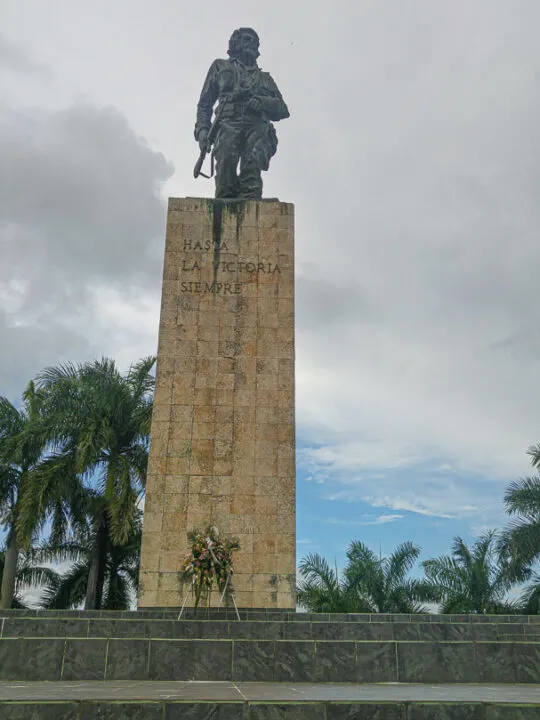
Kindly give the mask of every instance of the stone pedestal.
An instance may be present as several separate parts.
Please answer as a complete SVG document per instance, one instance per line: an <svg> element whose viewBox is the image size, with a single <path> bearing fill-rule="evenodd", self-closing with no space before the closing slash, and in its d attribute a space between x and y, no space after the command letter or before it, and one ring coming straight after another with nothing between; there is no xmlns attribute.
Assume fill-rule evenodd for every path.
<svg viewBox="0 0 540 720"><path fill-rule="evenodd" d="M213 524L226 536L238 538L241 548L235 555L234 591L239 608L295 608L295 436L294 413L294 205L275 201L224 201L187 198L169 200L155 397L147 484L138 607L176 607L181 605L187 588L180 587L178 575L188 548L187 533Z"/></svg>

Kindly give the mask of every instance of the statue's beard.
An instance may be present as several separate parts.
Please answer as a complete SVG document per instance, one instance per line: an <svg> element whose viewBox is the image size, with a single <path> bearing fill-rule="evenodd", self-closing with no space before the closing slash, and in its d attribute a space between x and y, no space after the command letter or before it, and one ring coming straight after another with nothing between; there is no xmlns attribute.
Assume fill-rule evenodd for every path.
<svg viewBox="0 0 540 720"><path fill-rule="evenodd" d="M256 61L260 54L257 50L249 48L250 49L244 49L240 50L236 53L236 57L242 61L246 61L250 63L254 63Z"/></svg>

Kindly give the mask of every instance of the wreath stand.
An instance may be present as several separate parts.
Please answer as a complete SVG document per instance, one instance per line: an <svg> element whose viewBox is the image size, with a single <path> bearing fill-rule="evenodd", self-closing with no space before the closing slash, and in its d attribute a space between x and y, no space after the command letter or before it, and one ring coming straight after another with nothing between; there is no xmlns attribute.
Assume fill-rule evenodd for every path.
<svg viewBox="0 0 540 720"><path fill-rule="evenodd" d="M185 597L180 611L177 620L180 620L186 606L188 598L193 591L194 582L192 582ZM229 582L230 577L230 573L228 573L226 579L225 585L222 593L221 594L220 600L218 608L222 607L223 602L227 589ZM231 592L230 596L231 596L233 602L237 617L238 621L242 620L241 619L236 602L234 592ZM209 596L210 597L212 590L209 590Z"/></svg>

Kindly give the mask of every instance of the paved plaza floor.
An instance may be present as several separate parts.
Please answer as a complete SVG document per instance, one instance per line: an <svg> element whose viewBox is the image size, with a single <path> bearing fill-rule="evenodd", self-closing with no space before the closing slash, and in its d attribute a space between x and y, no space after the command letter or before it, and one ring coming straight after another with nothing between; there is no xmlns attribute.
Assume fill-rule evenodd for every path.
<svg viewBox="0 0 540 720"><path fill-rule="evenodd" d="M165 701L312 702L428 702L441 703L454 702L540 705L540 685L466 685L366 684L317 684L202 682L168 681L159 682L139 681L118 681L26 682L0 682L0 701L71 701L92 700Z"/></svg>

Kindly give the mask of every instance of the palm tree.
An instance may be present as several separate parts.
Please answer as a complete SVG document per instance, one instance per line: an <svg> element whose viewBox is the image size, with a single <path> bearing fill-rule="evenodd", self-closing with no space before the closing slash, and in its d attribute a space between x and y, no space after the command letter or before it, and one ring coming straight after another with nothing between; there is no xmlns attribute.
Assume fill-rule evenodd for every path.
<svg viewBox="0 0 540 720"><path fill-rule="evenodd" d="M505 493L504 500L507 513L518 517L509 524L502 535L500 545L507 555L516 559L523 565L530 565L540 557L540 477L527 477L511 483Z"/></svg>
<svg viewBox="0 0 540 720"><path fill-rule="evenodd" d="M422 612L423 608L420 602L431 600L433 594L431 588L422 581L408 578L408 574L419 557L420 549L409 542L399 545L390 557L379 557L360 541L353 541L347 552L347 563L341 579L336 569L331 569L326 560L317 554L311 554L299 563L302 580L297 590L297 599L299 604L312 612L363 613L403 613Z"/></svg>
<svg viewBox="0 0 540 720"><path fill-rule="evenodd" d="M148 439L151 420L154 377L150 374L156 358L149 357L132 366L124 377L110 359L76 365L69 364L47 369L38 376L36 382L43 395L43 407L36 435L51 448L42 470L33 477L31 489L22 504L20 525L27 532L62 502L56 489L59 483L70 486L79 499L79 511L84 504L79 488L81 482L86 488L97 484L99 497L94 497L91 515L93 519L92 548L85 599L85 609L96 609L103 605L107 557L111 545L120 546L129 542L137 526L138 502L144 490L148 453ZM53 545L60 547L65 538L53 536ZM64 507L65 514L69 517L68 508Z"/></svg>
<svg viewBox="0 0 540 720"><path fill-rule="evenodd" d="M533 476L520 479L509 484L504 497L506 512L514 518L503 532L500 540L499 547L501 553L508 563L512 579L517 581L530 580L529 584L525 588L521 597L525 612L529 614L537 614L540 610L540 574L532 572L534 564L540 560L540 477ZM531 457L531 464L537 470L540 466L540 444L529 448L528 453Z"/></svg>
<svg viewBox="0 0 540 720"><path fill-rule="evenodd" d="M17 561L14 586L14 590L10 607L17 609L29 609L24 599L23 593L30 588L46 587L54 580L54 571L46 567L42 567L34 565L33 552L27 553L23 551L19 551ZM0 577L3 577L5 566L7 553L5 549L0 549Z"/></svg>
<svg viewBox="0 0 540 720"><path fill-rule="evenodd" d="M42 597L41 606L46 609L64 609L77 608L85 601L92 560L92 551L93 545L91 535L95 530L95 523L89 521L87 537L81 537L76 541L67 542L60 546L44 547L40 554L41 560L56 561L71 560L71 566L63 573L56 572L48 581ZM109 536L106 550L103 594L99 609L116 610L125 610L130 608L132 598L136 595L138 583L141 538L142 530L142 513L138 511L128 539L121 545L115 545Z"/></svg>
<svg viewBox="0 0 540 720"><path fill-rule="evenodd" d="M498 552L496 534L493 530L480 536L470 549L461 537L456 537L453 542L452 556L443 556L425 561L423 565L427 578L433 589L436 600L441 603L441 612L446 613L476 613L503 614L515 612L517 606L506 599L507 593L514 583L509 574L508 567Z"/></svg>
<svg viewBox="0 0 540 720"><path fill-rule="evenodd" d="M421 602L433 600L432 589L422 580L408 578L409 573L420 556L420 548L408 541L399 545L389 557L378 556L363 543L359 541L353 541L347 552L348 563L345 572L347 583L370 608L370 612L385 613L414 613L426 611Z"/></svg>
<svg viewBox="0 0 540 720"><path fill-rule="evenodd" d="M360 613L371 612L371 608L352 589L344 578L340 579L338 571L331 568L325 559L316 553L306 555L306 557L298 564L302 580L297 588L297 599L298 605L313 613Z"/></svg>
<svg viewBox="0 0 540 720"><path fill-rule="evenodd" d="M28 428L35 420L39 411L39 396L35 389L34 384L30 382L24 394L22 406L19 411L6 397L0 397L0 522L7 532L6 547L2 570L2 581L0 593L0 609L11 608L15 595L17 569L19 562L19 553L23 542L17 527L21 505L32 472L40 462L43 445L28 433ZM30 536L35 531L35 525L30 530Z"/></svg>

